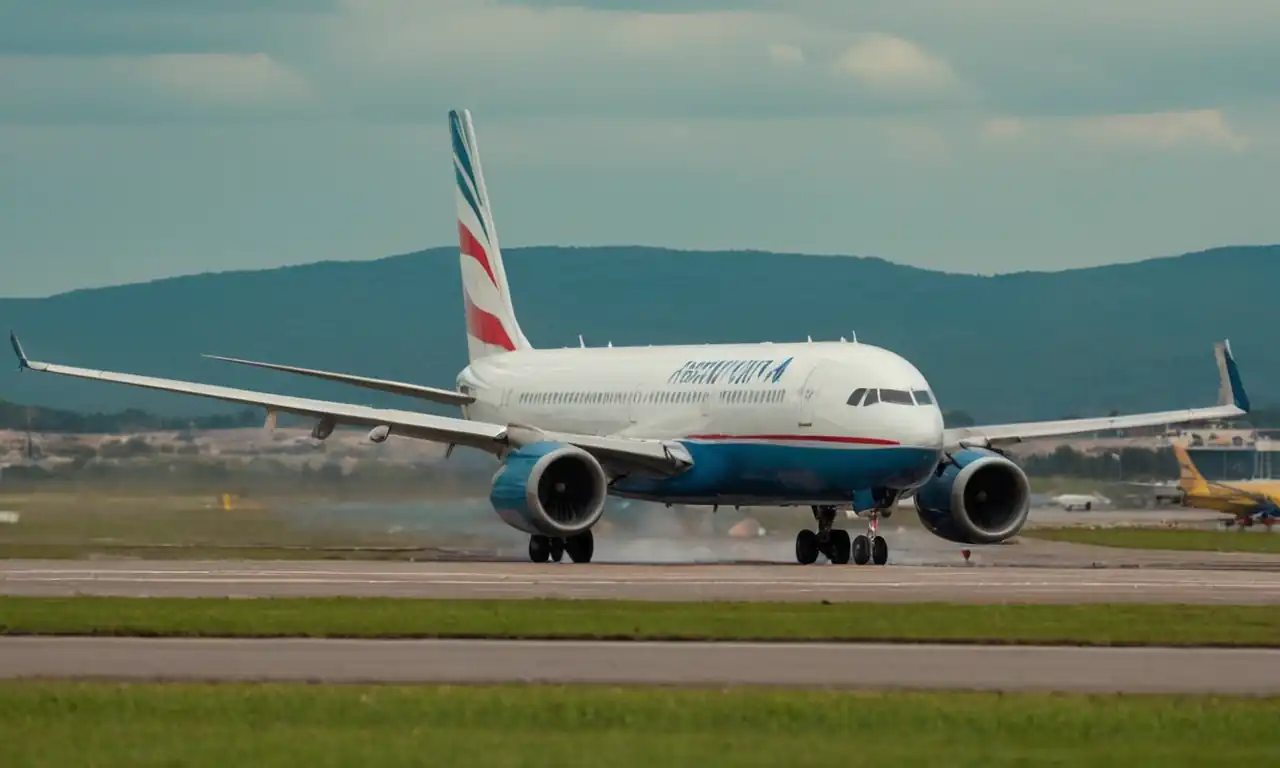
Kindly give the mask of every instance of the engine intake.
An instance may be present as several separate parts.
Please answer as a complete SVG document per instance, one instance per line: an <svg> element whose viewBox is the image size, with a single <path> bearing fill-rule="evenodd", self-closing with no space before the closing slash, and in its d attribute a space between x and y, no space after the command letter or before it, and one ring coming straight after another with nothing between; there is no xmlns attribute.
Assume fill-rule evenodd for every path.
<svg viewBox="0 0 1280 768"><path fill-rule="evenodd" d="M949 464L941 476L935 476L915 493L915 504L920 521L934 534L957 543L986 544L1002 541L1015 535L1026 521L1030 506L1030 485L1025 473L1018 465L1001 454L981 449L966 449L953 455L954 464Z"/></svg>
<svg viewBox="0 0 1280 768"><path fill-rule="evenodd" d="M569 537L590 529L601 517L607 492L607 478L599 462L589 453L575 446L556 442L544 441L525 446L509 454L492 482L490 500L498 516L510 526L529 534L540 534L555 537Z"/></svg>

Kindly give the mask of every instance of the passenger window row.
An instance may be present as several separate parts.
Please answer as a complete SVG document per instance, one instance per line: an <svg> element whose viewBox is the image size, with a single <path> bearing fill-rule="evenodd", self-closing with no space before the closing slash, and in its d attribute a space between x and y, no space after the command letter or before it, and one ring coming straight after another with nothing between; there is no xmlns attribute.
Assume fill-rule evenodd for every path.
<svg viewBox="0 0 1280 768"><path fill-rule="evenodd" d="M718 394L718 401L724 403L744 404L755 403L776 403L785 401L785 391L781 389L759 390L739 390L721 391L717 393L696 390L613 392L523 392L518 395L518 403L543 405L552 404L618 404L637 403L660 404L695 403L707 402L714 395Z"/></svg>
<svg viewBox="0 0 1280 768"><path fill-rule="evenodd" d="M891 404L912 405L930 405L934 402L928 390L917 390L877 389L859 388L850 395L847 404L853 406L865 406L882 402Z"/></svg>

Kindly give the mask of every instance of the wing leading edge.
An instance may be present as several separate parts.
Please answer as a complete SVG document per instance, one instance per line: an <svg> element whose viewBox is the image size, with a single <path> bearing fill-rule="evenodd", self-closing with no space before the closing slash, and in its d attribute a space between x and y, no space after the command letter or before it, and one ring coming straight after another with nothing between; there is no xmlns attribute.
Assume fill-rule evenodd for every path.
<svg viewBox="0 0 1280 768"><path fill-rule="evenodd" d="M593 454L603 463L620 471L639 469L666 475L678 473L692 465L692 459L687 450L677 442L550 432L517 425L501 425L415 412L304 398L191 382L84 368L29 360L15 334L10 339L19 363L19 369L85 379L102 381L262 407L269 412L282 412L324 420L332 426L390 427L391 433L413 438L472 447L502 456L511 450L539 441L548 440L573 444Z"/></svg>
<svg viewBox="0 0 1280 768"><path fill-rule="evenodd" d="M1215 343L1214 350L1220 374L1219 403L1215 406L1189 409L1118 416L966 427L944 430L944 444L950 449L965 446L981 447L997 445L1001 443L1015 443L1034 438L1061 436L1106 430L1124 429L1200 421L1236 418L1249 413L1250 404L1228 341Z"/></svg>

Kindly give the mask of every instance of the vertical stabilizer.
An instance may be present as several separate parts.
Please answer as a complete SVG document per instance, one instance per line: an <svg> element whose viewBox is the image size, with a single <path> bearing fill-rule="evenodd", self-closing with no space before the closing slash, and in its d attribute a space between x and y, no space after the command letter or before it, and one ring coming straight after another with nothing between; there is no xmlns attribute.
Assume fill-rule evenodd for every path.
<svg viewBox="0 0 1280 768"><path fill-rule="evenodd" d="M1186 494L1203 493L1208 489L1208 484L1193 462L1184 446L1174 443L1173 450L1179 465L1179 488Z"/></svg>
<svg viewBox="0 0 1280 768"><path fill-rule="evenodd" d="M449 112L454 169L463 294L469 354L471 360L505 352L531 348L516 319L481 165L477 143L469 110Z"/></svg>

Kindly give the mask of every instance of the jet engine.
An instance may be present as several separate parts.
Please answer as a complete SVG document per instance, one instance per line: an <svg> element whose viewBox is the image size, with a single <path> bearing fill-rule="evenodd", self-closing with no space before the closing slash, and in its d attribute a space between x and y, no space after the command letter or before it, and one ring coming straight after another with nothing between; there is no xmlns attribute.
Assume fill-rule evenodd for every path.
<svg viewBox="0 0 1280 768"><path fill-rule="evenodd" d="M1030 507L1030 485L1025 473L1016 463L996 452L982 449L966 449L954 454L942 473L932 478L915 492L915 504L920 520L931 533L956 543L979 544L997 543L1015 535L1025 523Z"/></svg>
<svg viewBox="0 0 1280 768"><path fill-rule="evenodd" d="M575 446L551 441L541 441L523 447L508 454L503 466L495 475L489 499L500 518L510 526L528 534L564 538L579 534L591 528L601 517L607 492L607 478L599 462L589 453Z"/></svg>

